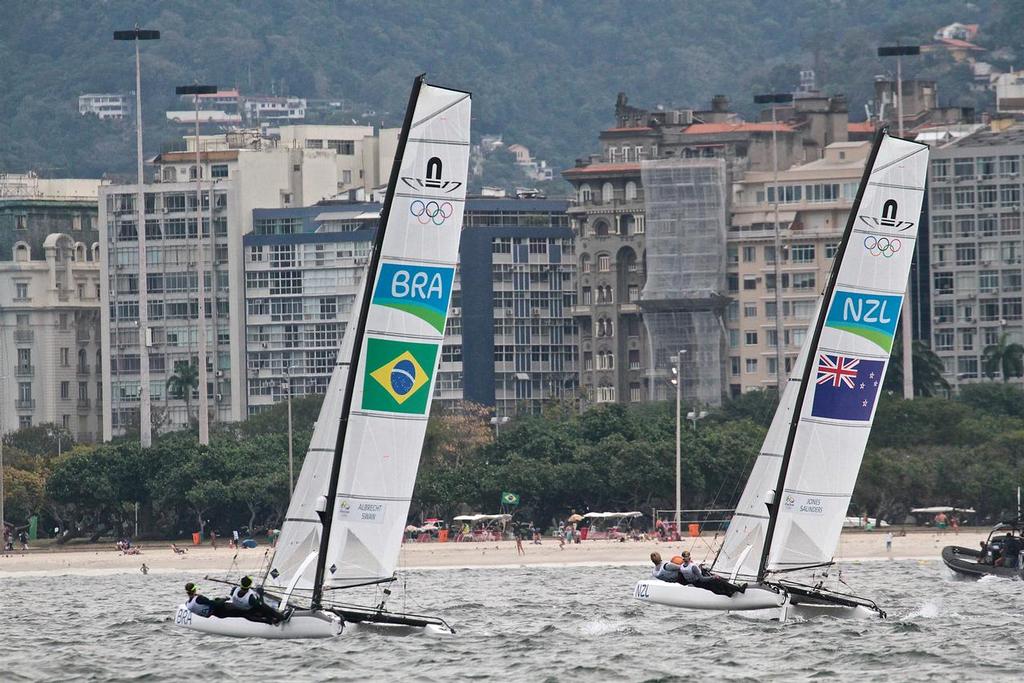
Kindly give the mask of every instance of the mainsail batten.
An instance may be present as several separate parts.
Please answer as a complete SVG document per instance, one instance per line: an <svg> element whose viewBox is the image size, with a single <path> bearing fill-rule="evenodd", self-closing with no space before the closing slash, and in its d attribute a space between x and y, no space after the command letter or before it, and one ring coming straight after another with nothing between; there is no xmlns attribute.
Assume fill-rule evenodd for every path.
<svg viewBox="0 0 1024 683"><path fill-rule="evenodd" d="M927 169L928 147L882 134L877 138L825 295L825 306L819 308L770 428L716 562L717 570L747 578L763 578L765 571L782 571L831 563L836 548L874 416L901 311L915 243ZM749 545L755 552L742 554Z"/></svg>
<svg viewBox="0 0 1024 683"><path fill-rule="evenodd" d="M268 580L269 585L286 585L311 548L322 553L315 568L306 568L297 588L313 591L315 603L319 587L336 588L392 577L396 565L423 442L455 274L467 182L471 101L468 93L432 86L418 79L404 126L374 253L356 310L360 310L359 324L348 329L287 517L301 521L286 522ZM305 520L319 519L315 508L320 498L327 497L324 525ZM341 438L340 453L335 455L335 442ZM322 528L329 529L328 538L322 538Z"/></svg>

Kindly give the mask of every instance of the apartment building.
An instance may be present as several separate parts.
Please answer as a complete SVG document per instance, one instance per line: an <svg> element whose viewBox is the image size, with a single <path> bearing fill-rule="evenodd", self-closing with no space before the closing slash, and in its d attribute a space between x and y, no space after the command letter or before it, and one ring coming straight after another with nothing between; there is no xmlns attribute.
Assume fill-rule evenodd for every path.
<svg viewBox="0 0 1024 683"><path fill-rule="evenodd" d="M775 209L777 199L782 251L780 263L782 301L784 372L789 373L801 348L818 299L830 271L871 147L871 142L833 143L825 148L823 158L778 172L777 181L773 172L748 172L732 186L733 199L728 238L727 290L731 299L725 316L729 351L727 374L730 394L776 387L778 343L776 290Z"/></svg>
<svg viewBox="0 0 1024 683"><path fill-rule="evenodd" d="M99 376L100 368L104 365L99 336L99 290L100 270L98 252L66 233L51 233L35 251L26 241L15 242L10 260L0 261L0 377L8 389L0 396L0 432L4 433L38 424L54 423L68 429L77 441L92 442L99 432L99 412L103 394Z"/></svg>
<svg viewBox="0 0 1024 683"><path fill-rule="evenodd" d="M931 347L944 362L944 376L954 388L962 383L979 381L985 377L982 358L985 347L998 343L1004 333L1011 342L1024 343L1024 302L1022 298L1022 268L1024 208L1021 169L1024 153L1024 126L1018 125L1004 130L986 129L932 150L928 197L931 269Z"/></svg>
<svg viewBox="0 0 1024 683"><path fill-rule="evenodd" d="M400 129L396 128L375 130L373 126L344 125L291 125L268 130L268 136L277 137L280 147L331 150L337 168L338 178L337 195L360 189L366 192L387 184L396 152Z"/></svg>
<svg viewBox="0 0 1024 683"><path fill-rule="evenodd" d="M213 420L240 420L246 415L246 392L241 373L245 362L245 346L236 342L245 336L245 296L242 236L252 231L254 209L305 205L333 195L337 185L336 165L330 151L268 147L201 151L199 174L202 181L201 221L197 221L195 152L168 152L155 158L154 181L144 187L146 278L140 278L140 233L137 226L136 185L105 186L100 193L99 240L104 272L101 281L101 333L110 362L103 366L104 395L110 398L103 406L103 439L121 434L138 422L141 357L139 322L140 288L145 287L148 299L146 336L154 426L158 430L184 427L194 420L198 391L186 398L169 395L165 386L179 364L198 363L198 334L205 334L207 344L208 396ZM199 331L197 298L200 264L203 272L205 330Z"/></svg>
<svg viewBox="0 0 1024 683"><path fill-rule="evenodd" d="M97 193L102 181L94 179L44 179L32 174L0 174L0 377L5 377L11 390L0 401L0 433L36 424L53 423L64 426L80 441L92 441L98 436L101 391L98 380L101 365L99 311L99 255L97 223Z"/></svg>
<svg viewBox="0 0 1024 683"><path fill-rule="evenodd" d="M468 400L495 407L497 416L539 411L545 401L576 397L577 332L571 311L575 296L575 261L565 202L510 199L470 199L467 203L458 272L435 387L435 396L443 405ZM288 395L316 394L325 392L343 334L349 324L379 216L380 204L325 202L309 207L255 211L253 233L245 236L246 370L248 413L260 412Z"/></svg>
<svg viewBox="0 0 1024 683"><path fill-rule="evenodd" d="M847 109L843 97L826 97L809 93L776 112L778 121L747 122L729 108L727 98L716 96L709 110L650 110L633 107L621 93L615 105L616 125L600 133L601 153L577 161L577 166L562 173L575 189L575 203L570 209L579 262L579 291L575 312L585 348L589 329L598 345L593 366L588 363L587 348L582 349L580 391L600 402L653 400L666 397L673 391L666 381L680 345L715 333L705 316L724 314L724 279L721 292L711 292L712 275L698 287L700 316L689 315L697 299L671 299L665 286L647 288L652 195L642 174L661 179L657 201L659 237L686 247L685 230L695 229L707 234L696 258L722 264L718 276L724 273L730 183L747 173L771 170L775 148L780 169L820 158L826 145L847 140ZM716 404L726 391L720 371L708 359L724 360L711 345L702 349L692 348L683 361L684 392L689 399ZM670 196L684 184L701 185L703 220L693 221L672 208ZM597 354L613 353L620 361L614 368L597 367ZM694 170L704 161L704 171ZM719 222L720 230L707 222Z"/></svg>

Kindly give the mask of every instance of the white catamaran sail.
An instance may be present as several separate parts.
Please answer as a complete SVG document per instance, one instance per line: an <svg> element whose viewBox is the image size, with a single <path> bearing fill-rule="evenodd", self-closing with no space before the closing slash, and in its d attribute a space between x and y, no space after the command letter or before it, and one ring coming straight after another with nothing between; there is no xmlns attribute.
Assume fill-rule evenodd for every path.
<svg viewBox="0 0 1024 683"><path fill-rule="evenodd" d="M355 308L358 318L349 324L264 586L268 592L317 609L332 600L323 591L390 580L395 571L424 438L455 273L466 192L470 135L471 98L469 93L429 85L420 77L414 85L370 262ZM378 618L385 623L408 623L401 620Z"/></svg>
<svg viewBox="0 0 1024 683"><path fill-rule="evenodd" d="M882 134L878 135L826 289L819 308L741 498L713 569L720 574L763 584L770 574L831 564L851 498L876 409L899 320L916 240L928 162L927 146ZM723 598L719 609L745 609L728 605L731 599Z"/></svg>

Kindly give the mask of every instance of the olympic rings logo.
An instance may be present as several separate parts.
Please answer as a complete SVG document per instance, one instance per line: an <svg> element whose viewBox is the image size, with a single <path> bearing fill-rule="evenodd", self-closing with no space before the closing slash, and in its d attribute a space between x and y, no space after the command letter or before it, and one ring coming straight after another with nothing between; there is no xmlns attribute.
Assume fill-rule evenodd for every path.
<svg viewBox="0 0 1024 683"><path fill-rule="evenodd" d="M902 244L898 238L894 238L878 237L870 235L864 239L864 246L872 256L882 256L886 258L890 258L901 250Z"/></svg>
<svg viewBox="0 0 1024 683"><path fill-rule="evenodd" d="M424 225L432 223L436 226L440 226L449 218L453 215L453 208L451 203L445 202L414 200L410 205L410 214L417 218L420 223Z"/></svg>

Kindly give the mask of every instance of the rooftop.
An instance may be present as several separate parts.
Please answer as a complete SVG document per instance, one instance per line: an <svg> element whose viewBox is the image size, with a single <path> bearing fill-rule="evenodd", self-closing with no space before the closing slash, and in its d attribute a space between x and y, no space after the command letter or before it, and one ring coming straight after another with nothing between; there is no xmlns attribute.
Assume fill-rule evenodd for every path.
<svg viewBox="0 0 1024 683"><path fill-rule="evenodd" d="M683 130L685 135L699 135L733 133L740 133L775 132L792 132L796 129L791 125L786 123L756 122L758 123L711 123L693 124Z"/></svg>
<svg viewBox="0 0 1024 683"><path fill-rule="evenodd" d="M600 175L618 173L638 173L640 170L640 164L636 162L631 163L596 163L585 166L568 169L563 172L563 176L573 176Z"/></svg>
<svg viewBox="0 0 1024 683"><path fill-rule="evenodd" d="M993 131L987 128L957 140L954 146L959 147L998 147L1014 145L1024 145L1024 125L1019 124L1001 131Z"/></svg>

